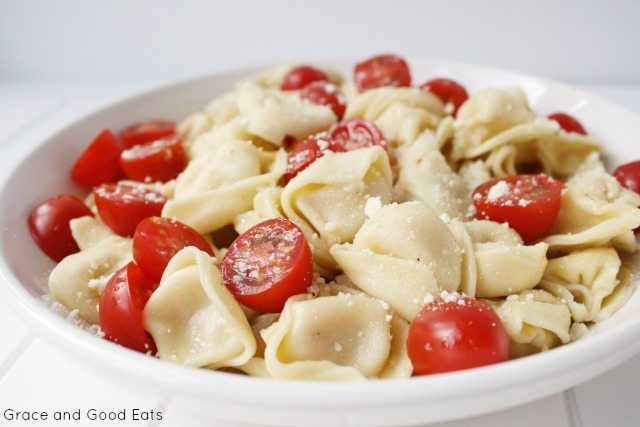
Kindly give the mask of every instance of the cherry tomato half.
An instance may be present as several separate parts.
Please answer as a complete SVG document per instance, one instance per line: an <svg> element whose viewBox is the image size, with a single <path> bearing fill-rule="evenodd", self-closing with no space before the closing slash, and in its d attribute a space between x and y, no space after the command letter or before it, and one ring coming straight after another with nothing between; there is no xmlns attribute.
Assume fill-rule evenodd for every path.
<svg viewBox="0 0 640 427"><path fill-rule="evenodd" d="M190 227L177 221L161 217L155 216L142 220L139 224L133 237L133 258L146 278L154 282L159 283L168 263L175 254L185 247L194 246L214 257L214 253L208 242L196 231Z"/></svg>
<svg viewBox="0 0 640 427"><path fill-rule="evenodd" d="M282 178L282 184L285 185L299 173L316 160L324 155L327 151L338 152L342 152L346 151L343 145L330 139L326 138L321 135L317 135L295 144L289 154L286 173Z"/></svg>
<svg viewBox="0 0 640 427"><path fill-rule="evenodd" d="M95 201L98 212L104 223L110 227L116 233L123 236L132 236L134 233L139 222L148 217L160 214L167 199L163 194L157 192L146 188L142 185L106 184L95 188L94 193Z"/></svg>
<svg viewBox="0 0 640 427"><path fill-rule="evenodd" d="M131 262L118 270L110 279L106 285L99 302L99 313L100 325L106 339L136 351L144 353L149 352L155 354L157 350L153 338L143 329L143 309L157 285L147 280L142 274L135 263Z"/></svg>
<svg viewBox="0 0 640 427"><path fill-rule="evenodd" d="M565 113L557 112L559 113L554 113L547 116L550 119L557 122L564 131L568 132L579 133L577 134L588 135L585 129L579 121L570 115Z"/></svg>
<svg viewBox="0 0 640 427"><path fill-rule="evenodd" d="M176 177L185 167L187 163L187 158L180 135L173 135L158 139L151 143L135 146L122 152L120 158L120 165L127 176L131 179L142 182L166 182Z"/></svg>
<svg viewBox="0 0 640 427"><path fill-rule="evenodd" d="M72 219L84 216L93 216L91 210L76 196L63 194L52 197L44 201L30 212L28 219L28 223L31 235L36 243L45 254L57 263L70 254L78 252L79 248L72 235L69 223Z"/></svg>
<svg viewBox="0 0 640 427"><path fill-rule="evenodd" d="M560 207L563 184L559 181L549 176L542 174L535 175L517 175L493 179L478 186L472 193L472 200L476 209L476 217L503 223L505 222L520 234L525 243L529 243L543 237L552 226L557 216Z"/></svg>
<svg viewBox="0 0 640 427"><path fill-rule="evenodd" d="M311 284L313 269L311 250L301 230L289 220L278 218L262 222L243 233L231 244L220 266L225 284L239 302L250 308L263 312L281 312L286 301L291 296L304 293Z"/></svg>
<svg viewBox="0 0 640 427"><path fill-rule="evenodd" d="M337 123L329 129L327 133L330 139L344 146L347 151L351 151L357 149L370 147L378 145L387 150L388 146L381 131L375 124L365 119L353 119Z"/></svg>
<svg viewBox="0 0 640 427"><path fill-rule="evenodd" d="M454 117L460 107L468 98L468 94L465 88L457 82L453 80L444 78L438 78L429 81L420 86L420 89L434 94L440 98L445 104L451 104L453 107L451 113Z"/></svg>
<svg viewBox="0 0 640 427"><path fill-rule="evenodd" d="M335 84L328 82L320 81L316 81L305 86L300 93L301 98L306 99L315 104L329 106L337 117L339 121L343 116L346 109L346 100L343 94Z"/></svg>
<svg viewBox="0 0 640 427"><path fill-rule="evenodd" d="M117 181L120 174L120 155L123 149L117 136L113 134L110 130L106 129L99 134L84 151L76 161L71 170L71 176L73 180L82 185L89 188L105 183L112 183Z"/></svg>
<svg viewBox="0 0 640 427"><path fill-rule="evenodd" d="M439 299L425 306L412 322L407 336L407 351L414 368L414 373L420 375L438 373L472 368L500 362L507 360L509 355L509 338L499 318L487 304L467 296L459 296L454 299Z"/></svg>
<svg viewBox="0 0 640 427"><path fill-rule="evenodd" d="M173 135L176 131L176 124L172 121L157 119L133 124L124 129L120 133L121 141L125 148L130 148L136 145L149 143L161 138Z"/></svg>
<svg viewBox="0 0 640 427"><path fill-rule="evenodd" d="M306 65L301 65L290 70L285 76L281 85L281 89L286 91L302 89L313 82L320 81L328 82L329 78L326 73L312 66Z"/></svg>
<svg viewBox="0 0 640 427"><path fill-rule="evenodd" d="M404 59L396 55L389 54L375 56L357 64L354 69L354 80L358 90L362 92L366 90L383 86L406 87L411 86L411 76L408 65Z"/></svg>

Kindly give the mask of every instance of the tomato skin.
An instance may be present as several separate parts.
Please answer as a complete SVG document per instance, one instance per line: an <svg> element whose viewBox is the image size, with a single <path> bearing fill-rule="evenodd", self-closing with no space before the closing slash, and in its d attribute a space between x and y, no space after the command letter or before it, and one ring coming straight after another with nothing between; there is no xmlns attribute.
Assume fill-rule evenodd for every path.
<svg viewBox="0 0 640 427"><path fill-rule="evenodd" d="M560 112L556 112L547 116L550 120L556 121L564 131L576 133L581 134L586 136L587 132L580 122L572 116L568 114Z"/></svg>
<svg viewBox="0 0 640 427"><path fill-rule="evenodd" d="M453 107L452 115L455 117L457 111L460 107L468 98L468 94L464 86L453 80L445 78L437 78L429 81L420 86L421 90L433 93L441 99L446 104L450 103Z"/></svg>
<svg viewBox="0 0 640 427"><path fill-rule="evenodd" d="M120 132L120 136L122 143L125 148L130 148L136 145L149 143L161 138L170 136L176 133L176 123L168 120L156 119L132 124Z"/></svg>
<svg viewBox="0 0 640 427"><path fill-rule="evenodd" d="M214 257L214 253L208 242L196 231L190 227L177 221L162 217L154 216L140 221L133 237L133 257L143 275L153 282L159 283L168 263L175 254L185 247L194 246Z"/></svg>
<svg viewBox="0 0 640 427"><path fill-rule="evenodd" d="M623 187L628 189L636 193L640 194L640 160L638 160L618 166L613 173L613 175Z"/></svg>
<svg viewBox="0 0 640 427"><path fill-rule="evenodd" d="M122 152L120 158L120 164L127 177L133 180L141 182L166 182L177 177L179 173L183 171L187 163L187 157L180 135L171 135L173 136L164 137L147 144L137 145Z"/></svg>
<svg viewBox="0 0 640 427"><path fill-rule="evenodd" d="M346 110L346 100L343 94L335 84L329 82L317 81L307 85L302 89L300 94L301 98L308 100L315 104L329 106L339 120L342 118Z"/></svg>
<svg viewBox="0 0 640 427"><path fill-rule="evenodd" d="M97 136L78 158L72 167L71 172L72 179L83 186L89 188L105 183L111 183L117 181L121 171L119 162L121 153L123 149L117 136L107 129L105 129Z"/></svg>
<svg viewBox="0 0 640 427"><path fill-rule="evenodd" d="M342 152L346 151L344 146L330 139L326 138L321 135L317 135L295 144L289 154L286 172L283 176L281 182L284 186L299 173L316 160L324 155L327 151L338 152Z"/></svg>
<svg viewBox="0 0 640 427"><path fill-rule="evenodd" d="M143 308L157 285L147 280L142 274L134 262L130 263L118 270L109 280L101 296L99 304L99 313L100 325L106 339L136 351L144 353L150 352L154 355L157 351L153 338L143 329Z"/></svg>
<svg viewBox="0 0 640 427"><path fill-rule="evenodd" d="M509 356L509 338L499 318L487 304L467 296L460 296L453 300L439 299L425 306L412 322L407 336L407 351L414 368L414 374L422 375L446 372L472 368L505 361Z"/></svg>
<svg viewBox="0 0 640 427"><path fill-rule="evenodd" d="M261 312L281 312L288 298L294 295L305 293L312 282L313 267L311 251L302 231L293 223L287 219L277 218L264 221L251 228L237 238L230 246L220 266L224 283L238 301L248 307Z"/></svg>
<svg viewBox="0 0 640 427"><path fill-rule="evenodd" d="M403 87L407 87L411 85L411 76L408 65L404 59L396 55L390 54L384 54L375 56L357 64L354 69L354 80L357 87L360 92L375 88L384 86Z"/></svg>
<svg viewBox="0 0 640 427"><path fill-rule="evenodd" d="M136 186L121 184L105 184L94 189L94 196L97 209L100 216L104 223L112 229L117 234L128 237L133 235L139 222L148 217L160 214L167 199L163 194L148 189L141 185Z"/></svg>
<svg viewBox="0 0 640 427"><path fill-rule="evenodd" d="M311 83L319 81L327 82L330 80L327 74L315 67L308 65L301 65L290 70L285 76L281 84L281 90L285 91L298 90L302 89Z"/></svg>
<svg viewBox="0 0 640 427"><path fill-rule="evenodd" d="M337 123L331 127L327 133L330 139L342 145L348 151L375 146L380 146L388 151L388 146L381 131L375 124L365 119L353 119Z"/></svg>
<svg viewBox="0 0 640 427"><path fill-rule="evenodd" d="M497 222L506 223L520 234L525 243L530 243L544 236L552 226L558 214L561 202L561 193L564 186L560 181L543 174L535 175L517 175L493 179L478 186L472 193L472 200L476 210L476 218L487 219ZM497 196L490 197L492 188L501 182L503 187L508 187L504 193L498 192Z"/></svg>
<svg viewBox="0 0 640 427"><path fill-rule="evenodd" d="M67 256L80 250L72 235L69 223L70 220L84 216L94 216L91 211L82 200L73 195L61 194L45 200L31 211L28 217L28 224L31 235L35 242L44 253L54 261L59 262Z"/></svg>

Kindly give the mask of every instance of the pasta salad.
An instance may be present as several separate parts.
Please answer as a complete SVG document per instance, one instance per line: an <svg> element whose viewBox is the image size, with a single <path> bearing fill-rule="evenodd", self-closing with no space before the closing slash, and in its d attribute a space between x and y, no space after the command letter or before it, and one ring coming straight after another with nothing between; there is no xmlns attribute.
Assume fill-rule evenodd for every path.
<svg viewBox="0 0 640 427"><path fill-rule="evenodd" d="M640 225L640 162L626 163L609 175L601 159L602 146L577 119L562 111L544 116L532 110L520 88L484 88L470 94L461 83L440 76L415 87L408 62L398 56L385 53L355 64L352 80L312 65L286 66L243 80L179 123L157 118L114 132L106 128L80 153L69 174L90 192L85 199L59 193L34 208L27 221L35 243L56 263L47 280L54 304L101 331L104 338L131 349L183 365L280 379L315 380L355 380L408 377L477 367L552 349L582 337L591 325L607 319L627 301L634 289L632 257L637 248L635 231Z"/></svg>

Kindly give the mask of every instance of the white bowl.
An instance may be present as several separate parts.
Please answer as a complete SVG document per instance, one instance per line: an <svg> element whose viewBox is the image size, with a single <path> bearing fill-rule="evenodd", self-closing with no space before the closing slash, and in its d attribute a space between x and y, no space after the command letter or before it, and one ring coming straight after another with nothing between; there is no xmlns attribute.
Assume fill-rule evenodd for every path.
<svg viewBox="0 0 640 427"><path fill-rule="evenodd" d="M198 78L132 97L88 115L42 142L20 161L4 162L14 165L0 193L0 275L5 283L0 288L2 296L39 335L102 375L125 386L177 399L195 412L212 418L279 426L330 425L405 425L463 418L522 404L568 388L602 373L627 359L640 350L640 296L637 291L623 309L579 341L537 355L477 369L401 380L372 381L364 383L333 383L277 381L184 367L137 353L92 336L55 314L40 300L46 291L46 278L53 265L32 242L26 223L27 214L38 202L51 195L63 192L83 193L68 179L68 171L76 156L103 127L118 129L132 122L155 117L179 119L200 108L212 98L231 88L234 82L259 70L244 70ZM471 92L483 87L519 85L524 89L533 108L542 115L557 111L567 111L577 116L592 134L606 143L608 159L613 165L640 158L640 116L592 95L554 82L517 73L470 65L435 62L413 59L410 63L416 83L435 76L448 76L463 82ZM350 77L351 62L318 61L323 65L334 67Z"/></svg>

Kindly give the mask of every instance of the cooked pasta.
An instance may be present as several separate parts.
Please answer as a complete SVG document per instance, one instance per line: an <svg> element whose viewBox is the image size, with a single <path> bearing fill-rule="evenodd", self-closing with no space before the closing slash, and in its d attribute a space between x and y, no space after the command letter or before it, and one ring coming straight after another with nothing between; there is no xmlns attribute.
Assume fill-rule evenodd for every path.
<svg viewBox="0 0 640 427"><path fill-rule="evenodd" d="M150 336L160 358L194 367L225 370L269 378L296 380L360 380L407 377L415 373L409 343L413 324L436 299L464 307L466 297L486 301L501 323L510 343L510 357L518 357L566 344L587 334L590 327L611 317L628 299L634 289L632 264L627 260L637 250L634 229L640 226L640 195L624 188L605 168L600 158L601 143L534 112L520 88L485 88L474 93L460 105L430 90L407 87L351 87L343 121L330 102L304 96L304 86L283 89L283 79L296 69L285 66L242 81L178 124L188 162L174 180L133 184L153 190L167 199L155 216L167 227L176 226L193 229L189 238L161 241L169 255L159 283L155 283L142 313L142 333ZM86 198L94 215L72 219L69 226L78 251L67 256L50 272L49 287L53 298L91 324L100 324L99 301L114 272L134 261L146 278L150 277L135 239L113 233L97 199ZM544 233L531 238L510 220L490 216L479 200L481 187L489 182L483 202L506 201L497 209L526 208L531 201L520 197L502 178L530 172L542 173L560 180L557 215ZM294 293L270 295L282 304L255 305L255 296L271 279L295 270ZM340 85L343 79L334 71L315 71L323 83ZM243 295L231 283L246 274L254 289ZM309 262L302 267L287 263L308 249ZM257 269L238 252L253 254L265 269ZM269 230L284 229L281 242ZM377 126L384 140L378 140L370 126ZM545 214L538 210L530 223Z"/></svg>

